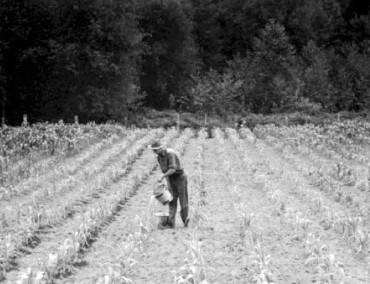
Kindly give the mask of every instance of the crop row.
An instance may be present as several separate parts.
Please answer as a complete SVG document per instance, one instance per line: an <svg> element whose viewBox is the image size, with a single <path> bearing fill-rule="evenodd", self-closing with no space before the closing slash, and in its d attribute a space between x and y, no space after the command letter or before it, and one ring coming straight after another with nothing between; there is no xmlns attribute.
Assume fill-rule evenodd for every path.
<svg viewBox="0 0 370 284"><path fill-rule="evenodd" d="M88 245L97 234L99 229L111 219L114 214L118 211L122 203L132 196L144 181L152 172L156 168L157 164L154 160L147 164L140 174L132 176L127 182L123 188L117 189L115 193L104 200L104 202L97 205L90 206L81 216L80 221L73 225L73 232L72 237L68 237L56 251L56 253L51 254L44 260L44 264L39 271L30 270L21 275L18 283L44 283L41 281L50 281L70 270L72 266L80 261L79 256L81 248ZM178 135L176 131L170 130L163 140L166 145ZM179 139L179 145L184 143L194 134L190 131L186 131Z"/></svg>
<svg viewBox="0 0 370 284"><path fill-rule="evenodd" d="M86 203L86 198L90 196L95 192L99 191L103 191L105 187L116 180L127 172L130 166L139 156L142 151L155 139L163 135L163 131L159 130L152 130L149 134L139 141L117 162L105 167L103 171L96 174L93 181L83 184L79 187L74 189L73 194L61 200L57 200L59 204L51 204L47 206L40 206L36 203L25 208L28 211L26 216L23 208L17 208L14 214L19 217L18 223L22 225L18 227L18 231L14 234L8 235L3 239L0 240L0 259L3 264L3 269L8 269L8 265L17 254L20 249L25 245L32 244L36 238L39 229L46 226L52 226L65 220L70 214L72 208L78 204ZM173 137L172 131L167 134L168 137Z"/></svg>
<svg viewBox="0 0 370 284"><path fill-rule="evenodd" d="M22 127L5 127L0 130L0 186L5 186L12 182L16 182L25 177L29 177L33 169L38 170L41 169L37 166L39 162L49 164L58 157L65 157L78 152L86 147L103 139L107 139L113 136L124 136L129 130L119 125L110 124L98 125L93 123L82 125L76 124L70 125L62 123L52 124L44 123L36 124L31 127L26 126Z"/></svg>
<svg viewBox="0 0 370 284"><path fill-rule="evenodd" d="M305 243L305 255L306 260L305 265L312 266L317 275L319 283L341 283L345 277L344 269L341 263L338 262L333 254L321 239L320 235L311 231L311 224L315 223L310 218L310 213L302 212L298 210L292 210L289 205L290 202L294 202L294 198L286 194L277 184L267 181L263 181L266 192L267 199L276 205L276 210L278 214L288 222L297 233L303 230L303 235L296 235L300 239ZM249 233L240 234L243 236L249 236L249 241L254 247L254 251L252 255L254 256L254 263L259 269L257 278L256 276L257 283L270 283L272 280L269 271L269 264L271 260L271 256L266 254L263 250L262 243L262 236L252 230L251 223L254 216L245 214L244 213L240 228L243 230L247 229ZM268 155L265 146L259 142L255 144L256 148L263 158L261 162L273 170L278 168L278 164L273 163ZM239 150L242 155L246 146L250 147L251 145L238 138L233 132L233 130L229 130L228 133L232 140ZM246 156L244 160L245 166L249 176L254 178L255 169ZM289 175L282 175L282 183L287 185L292 183Z"/></svg>
<svg viewBox="0 0 370 284"><path fill-rule="evenodd" d="M316 185L322 190L332 195L335 201L345 204L354 208L362 215L369 215L369 210L363 201L367 199L366 195L370 190L369 184L370 178L370 172L367 172L365 167L362 167L362 172L357 172L348 166L343 162L331 162L330 166L327 166L321 162L321 159L315 155L305 155L305 162L312 161L319 165L319 168L312 167L308 167L299 160L298 162L296 156L291 152L300 147L300 145L296 145L294 146L287 140L274 139L273 141L268 140L268 144L274 148L278 149L284 156L302 172L307 176L314 180ZM357 189L355 191L350 191L349 188Z"/></svg>
<svg viewBox="0 0 370 284"><path fill-rule="evenodd" d="M135 222L137 226L137 230L126 237L120 245L119 253L113 263L107 267L108 273L98 279L97 283L101 284L130 283L135 283L129 276L131 271L137 262L136 258L144 251L143 245L152 230L153 231L157 227L156 220L154 216L154 196L152 196L147 208L141 215L135 217ZM174 148L180 155L183 155L188 140L193 136L193 132L189 129L186 129L184 134L177 142ZM163 144L167 144L164 140Z"/></svg>
<svg viewBox="0 0 370 284"><path fill-rule="evenodd" d="M305 166L301 166L299 162L296 162L296 166L302 171L311 176L314 176L319 186L323 189L327 188L331 191L335 191L335 197L336 201L351 204L360 208L364 195L360 192L366 192L370 191L369 183L370 179L370 165L364 166L358 165L356 166L351 163L352 166L338 158L333 159L324 163L323 164L324 159L311 151L307 151L308 147L308 142L303 139L299 141L296 141L282 137L289 137L290 134L285 132L284 130L280 130L279 134L280 138L276 138L270 137L266 139L269 145L283 152L285 156L290 158L292 160L296 160L295 153L300 153L304 155L305 164L308 163L319 165L312 169ZM343 187L350 187L358 190L355 194L351 194L341 188ZM366 159L364 156L362 160Z"/></svg>
<svg viewBox="0 0 370 284"><path fill-rule="evenodd" d="M263 235L251 227L252 219L254 218L254 214L247 213L247 210L243 196L243 189L238 184L235 174L236 171L231 164L228 169L231 188L231 194L233 194L235 199L234 208L237 213L240 220L239 227L239 235L244 248L250 255L250 270L253 275L253 282L262 284L273 283L273 275L271 267L272 256L266 252L263 240ZM226 129L226 133L241 158L242 165L247 177L254 176L250 173L254 171L247 160L249 158L245 151L246 146L243 139L242 141L234 129ZM246 132L243 136L247 136Z"/></svg>
<svg viewBox="0 0 370 284"><path fill-rule="evenodd" d="M278 127L273 125L259 126L252 131L259 137L264 139L270 136L274 137L281 141L297 146L305 146L308 152L313 150L330 158L355 160L362 163L365 163L369 161L365 156L361 154L363 149L363 145L366 145L365 141L369 139L370 135L367 128L362 129L362 139L363 143L360 144L354 143L353 137L349 138L344 132L340 134L332 130L340 127L340 126L333 124L324 127L309 125L286 127ZM358 136L352 136L358 138Z"/></svg>
<svg viewBox="0 0 370 284"><path fill-rule="evenodd" d="M85 196L89 196L88 193L92 193L100 188L104 188L104 178L112 176L106 174L110 171L115 171L115 167L122 169L124 165L118 162L114 163L111 159L118 156L133 161L151 140L158 135L163 134L154 131L143 137L143 133L132 133L131 137L121 143L117 144L109 150L106 154L87 166L84 170L80 170L76 176L66 176L61 179L54 180L54 175L49 179L36 179L35 182L24 185L18 189L21 193L32 192L31 197L15 206L5 206L0 211L3 220L5 220L13 230L17 227L23 228L34 227L39 228L50 224L51 216L58 216L62 217L68 215L69 209L75 197L81 196L81 192L85 192ZM76 167L72 164L60 170L63 172L67 172L69 168ZM71 193L62 202L54 196L60 197L65 196L67 193ZM105 164L111 160L111 164L108 168ZM132 149L131 142L137 144ZM55 214L55 210L60 212L63 214ZM60 209L65 207L65 211ZM108 179L105 183L110 182ZM142 138L137 141L141 136Z"/></svg>
<svg viewBox="0 0 370 284"><path fill-rule="evenodd" d="M121 139L129 138L132 134L132 130L128 130L124 135L119 136L114 134L88 146L83 150L76 154L71 156L66 159L58 155L41 158L42 155L37 153L33 153L21 160L8 166L7 170L3 172L1 182L2 186L0 190L1 194L6 195L10 195L14 188L39 180L42 176L43 179L53 176L54 180L56 174L62 175L66 174L71 174L76 171L79 166L87 162L96 155L99 155L101 151L117 142ZM65 171L66 167L69 171ZM71 167L73 164L75 168ZM35 156L41 156L38 158Z"/></svg>
<svg viewBox="0 0 370 284"><path fill-rule="evenodd" d="M339 208L335 211L333 204L325 201L320 192L317 192L302 185L300 180L292 175L283 172L282 175L286 180L295 185L294 193L309 199L309 210L308 214L301 214L307 217L309 214L316 217L321 217L320 225L326 230L330 229L340 235L342 235L350 247L352 247L356 256L365 257L370 254L370 234L367 229L368 225L368 221L367 218L362 218L359 214L367 214L361 203L358 204L358 214L355 215L348 209ZM318 180L321 190L327 192L332 192L337 189L329 182L325 182ZM261 153L266 153L266 147L262 142L258 144ZM271 198L282 200L285 198L279 198L279 194L272 194ZM290 161L293 161L290 155L286 156L283 151L284 157ZM326 175L324 179L330 181L330 176ZM345 203L348 203L348 198L346 198Z"/></svg>
<svg viewBox="0 0 370 284"><path fill-rule="evenodd" d="M62 191L64 187L73 187L75 183L82 179L94 176L100 169L100 164L103 166L107 158L115 157L121 153L122 153L137 140L143 137L148 131L144 131L134 130L129 132L125 138L121 138L120 142L116 137L112 140L102 142L90 147L75 158L70 160L66 163L51 169L46 173L41 175L35 175L13 186L9 186L1 193L0 200L5 199L10 200L11 197L25 195L30 193L34 196L29 199L38 199L36 195L40 195L40 191L45 195L49 195ZM94 158L94 169L88 165L84 168L82 166ZM108 144L110 148L103 152L105 154L95 157L101 153L102 147L107 146Z"/></svg>
<svg viewBox="0 0 370 284"><path fill-rule="evenodd" d="M298 130L300 128L289 127L291 128L271 128L267 127L263 129L263 134L258 130L255 132L263 139L276 148L281 148L288 152L295 153L299 153L310 160L319 161L321 159L326 160L322 157L324 153L333 161L342 161L341 164L344 165L347 163L343 160L343 156L336 153L324 147L325 144L320 141L314 133L306 132L302 132ZM353 149L350 151L345 150L345 148L338 145L338 149L343 152L347 151L346 157L358 157L357 160L362 162L366 161L366 156L362 155L361 149ZM347 173L354 171L347 166ZM313 149L320 149L319 153L314 151ZM292 133L296 131L297 132L296 136ZM336 162L335 165L340 164Z"/></svg>
<svg viewBox="0 0 370 284"><path fill-rule="evenodd" d="M179 284L201 283L204 284L208 283L207 280L206 266L203 257L203 253L200 240L199 242L199 229L200 223L204 215L202 207L205 203L206 192L205 189L204 170L205 166L204 145L207 134L205 130L201 129L198 134L198 138L199 144L198 143L196 162L197 166L196 173L196 177L194 181L190 186L193 190L189 206L191 225L194 229L191 240L187 240L188 246L184 265L179 268L175 275L174 283Z"/></svg>
<svg viewBox="0 0 370 284"><path fill-rule="evenodd" d="M127 131L124 127L114 124L104 124L98 125L94 123L82 124L64 124L61 120L58 124L38 123L31 126L13 127L5 127L0 130L1 135L0 152L2 157L8 157L23 156L33 150L45 151L50 154L54 154L58 151L63 152L70 152L79 147L83 146L92 139L102 139L114 134L119 135Z"/></svg>

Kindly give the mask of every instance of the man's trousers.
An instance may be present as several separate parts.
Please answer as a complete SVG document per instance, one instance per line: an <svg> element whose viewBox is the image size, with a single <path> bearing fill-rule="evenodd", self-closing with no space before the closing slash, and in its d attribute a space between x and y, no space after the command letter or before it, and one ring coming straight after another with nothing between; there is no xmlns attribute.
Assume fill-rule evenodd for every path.
<svg viewBox="0 0 370 284"><path fill-rule="evenodd" d="M175 220L177 209L177 204L179 199L180 203L180 215L183 222L186 227L189 220L189 215L188 217L189 211L188 193L187 182L187 177L185 173L178 175L173 175L168 177L169 186L169 190L170 190L173 196L173 200L169 204L169 216L167 225L170 227L175 227Z"/></svg>

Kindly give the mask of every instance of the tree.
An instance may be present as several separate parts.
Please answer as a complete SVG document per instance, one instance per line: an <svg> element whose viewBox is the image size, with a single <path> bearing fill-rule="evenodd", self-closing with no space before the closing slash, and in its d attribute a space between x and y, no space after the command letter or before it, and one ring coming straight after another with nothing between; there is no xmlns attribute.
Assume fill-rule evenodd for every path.
<svg viewBox="0 0 370 284"><path fill-rule="evenodd" d="M303 48L302 55L305 65L303 79L305 86L303 94L305 97L323 106L325 110L333 110L335 107L335 100L332 99L337 91L336 88L332 85L330 75L332 72L332 60L335 56L333 50L321 50L312 40Z"/></svg>
<svg viewBox="0 0 370 284"><path fill-rule="evenodd" d="M45 42L42 40L50 35L51 18L48 10L41 5L32 1L10 0L3 0L0 6L0 39L1 37L0 51L2 80L1 93L4 107L3 112L7 113L7 118L10 123L14 121L20 122L23 113L34 114L36 107L36 101L35 94L38 94L41 89L41 82L45 74L43 70L45 49Z"/></svg>
<svg viewBox="0 0 370 284"><path fill-rule="evenodd" d="M289 41L289 38L283 26L274 20L271 20L260 33L260 36L255 38L254 42L251 67L254 72L254 87L252 91L253 97L249 99L253 101L254 111L258 111L267 112L276 111L284 106L284 104L291 104L290 100L295 96L297 96L300 89L300 70L297 68L299 65L296 55L296 51Z"/></svg>
<svg viewBox="0 0 370 284"><path fill-rule="evenodd" d="M62 118L68 121L73 119L73 115L78 114L81 121L91 120L102 121L109 119L120 119L127 114L128 109L140 99L139 92L138 70L142 47L142 35L137 26L134 2L129 0L66 0L62 2L42 1L4 0L0 6L0 35L2 42L0 48L1 66L6 77L5 92L8 96L6 110L10 120L17 124L23 113L28 113L31 120L57 120Z"/></svg>
<svg viewBox="0 0 370 284"><path fill-rule="evenodd" d="M180 4L176 1L153 0L143 3L140 12L140 26L145 34L144 41L146 48L146 52L143 57L143 61L141 75L141 86L142 90L146 95L146 105L152 107L160 109L173 107L178 108L182 106L178 104L185 97L189 95L186 92L187 86L191 81L191 75L196 71L196 52L191 33L192 29L191 21L186 16Z"/></svg>
<svg viewBox="0 0 370 284"><path fill-rule="evenodd" d="M343 110L358 111L362 110L366 107L370 86L370 62L369 64L370 54L369 41L363 43L362 48L354 44L343 46L340 54L336 54L335 58L332 61L332 67L331 80L336 88L337 90L333 99L336 105L336 110Z"/></svg>
<svg viewBox="0 0 370 284"><path fill-rule="evenodd" d="M242 85L242 81L235 79L232 72L225 72L221 74L214 70L211 70L202 76L198 76L194 78L195 84L192 86L190 91L194 98L192 109L210 114L216 114L224 116L231 112L235 111L238 107L238 98L240 95Z"/></svg>

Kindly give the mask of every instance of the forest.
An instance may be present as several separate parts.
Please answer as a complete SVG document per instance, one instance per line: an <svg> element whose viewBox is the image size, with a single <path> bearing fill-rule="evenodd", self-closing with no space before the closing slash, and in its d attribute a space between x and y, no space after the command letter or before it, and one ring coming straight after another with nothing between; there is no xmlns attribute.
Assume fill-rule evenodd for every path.
<svg viewBox="0 0 370 284"><path fill-rule="evenodd" d="M130 115L144 113L149 109L220 115L235 113L243 115L248 113L267 114L298 112L313 114L320 113L335 113L341 111L370 112L370 2L359 0L0 0L0 113L3 123L10 125L20 125L23 114L27 114L30 122L65 120L70 122L76 114L82 122L124 121Z"/></svg>

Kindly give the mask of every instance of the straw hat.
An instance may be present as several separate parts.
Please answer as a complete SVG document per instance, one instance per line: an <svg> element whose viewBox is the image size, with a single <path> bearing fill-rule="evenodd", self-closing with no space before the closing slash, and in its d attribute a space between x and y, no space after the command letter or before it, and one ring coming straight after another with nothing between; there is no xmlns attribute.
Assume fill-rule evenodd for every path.
<svg viewBox="0 0 370 284"><path fill-rule="evenodd" d="M149 146L149 149L154 150L159 150L164 148L164 146L158 141L157 141L153 143Z"/></svg>

